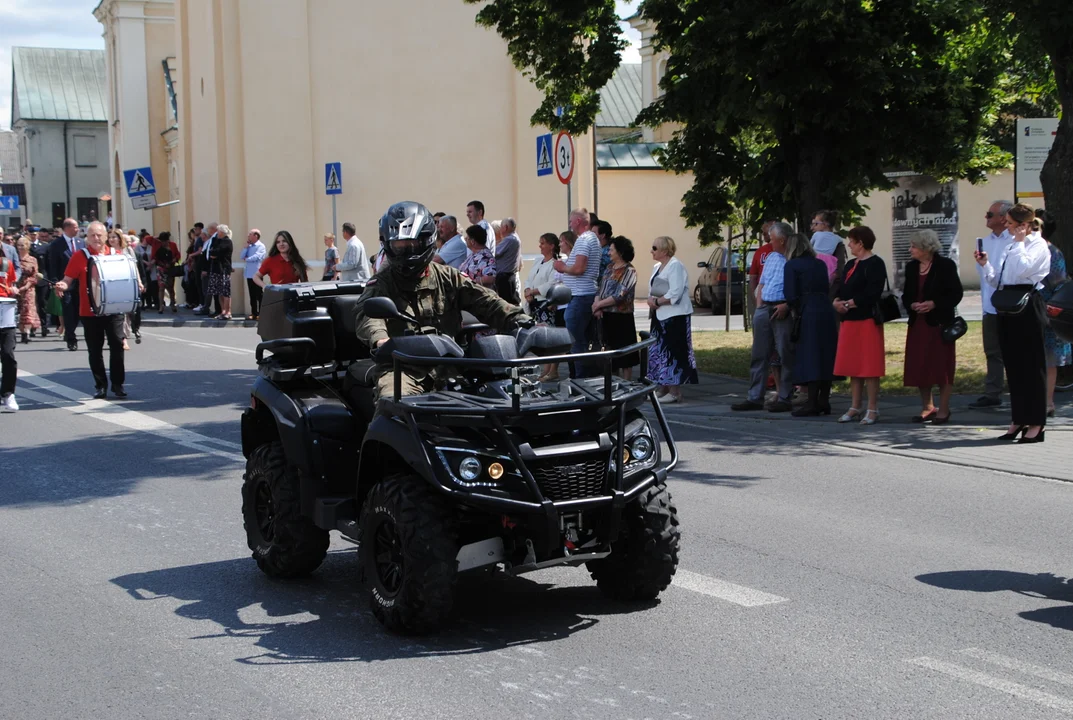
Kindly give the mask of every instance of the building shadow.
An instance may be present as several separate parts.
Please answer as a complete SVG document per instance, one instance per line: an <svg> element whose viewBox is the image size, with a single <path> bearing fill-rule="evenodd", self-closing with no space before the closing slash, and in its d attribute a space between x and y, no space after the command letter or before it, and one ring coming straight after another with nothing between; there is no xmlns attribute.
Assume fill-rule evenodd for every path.
<svg viewBox="0 0 1073 720"><path fill-rule="evenodd" d="M262 574L249 557L124 575L111 580L137 601L171 608L176 600L182 603L172 611L182 619L211 621L213 627L207 633L190 636L191 642L229 636L255 639L258 652L236 659L240 664L256 665L337 662L370 662L401 658L479 654L566 638L597 625L600 617L647 610L659 603L621 604L604 598L594 585L581 587L554 587L525 578L500 575L467 576L460 579L453 621L437 634L416 638L394 636L383 628L368 609L367 596L361 592L355 551L345 550L330 553L323 566L310 578L288 581L273 580Z"/></svg>
<svg viewBox="0 0 1073 720"><path fill-rule="evenodd" d="M1011 592L1035 598L1067 603L1063 605L1018 613L1023 619L1046 624L1059 629L1073 630L1073 580L1049 573L1032 574L1005 570L970 570L934 573L917 576L918 581L944 589L986 593L999 592Z"/></svg>

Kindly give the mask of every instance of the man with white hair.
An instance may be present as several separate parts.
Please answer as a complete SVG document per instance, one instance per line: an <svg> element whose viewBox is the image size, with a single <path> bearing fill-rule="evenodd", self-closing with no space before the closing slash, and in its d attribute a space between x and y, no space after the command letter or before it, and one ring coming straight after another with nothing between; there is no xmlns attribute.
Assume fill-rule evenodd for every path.
<svg viewBox="0 0 1073 720"><path fill-rule="evenodd" d="M998 317L991 300L995 289L983 279L984 271L982 267L978 266L981 278L982 324L983 343L986 360L985 394L969 405L972 409L1000 406L1005 382L1005 368L998 337ZM1000 258L1006 247L1012 243L1013 239L1007 229L1006 216L1013 203L1006 200L999 200L992 203L985 215L986 226L990 232L988 236L978 241L982 246L982 250L991 258Z"/></svg>
<svg viewBox="0 0 1073 720"><path fill-rule="evenodd" d="M505 236L496 245L495 255L497 272L495 280L495 288L500 297L514 305L520 304L520 291L518 279L518 271L520 267L520 240L516 232L517 226L514 218L508 217L501 220L501 226Z"/></svg>
<svg viewBox="0 0 1073 720"><path fill-rule="evenodd" d="M90 307L88 293L83 290L86 286L89 255L110 254L105 242L107 231L103 223L94 220L87 228L85 252L79 250L73 254L64 272L64 277L54 285L57 292L66 292L74 281L78 280L78 298L70 298L70 302L77 304L89 355L89 362L95 385L94 399L105 399L110 377L112 393L117 397L124 398L128 396L124 389L125 371L123 343L124 327L124 314L96 316ZM109 369L106 374L103 356L105 338L109 347Z"/></svg>

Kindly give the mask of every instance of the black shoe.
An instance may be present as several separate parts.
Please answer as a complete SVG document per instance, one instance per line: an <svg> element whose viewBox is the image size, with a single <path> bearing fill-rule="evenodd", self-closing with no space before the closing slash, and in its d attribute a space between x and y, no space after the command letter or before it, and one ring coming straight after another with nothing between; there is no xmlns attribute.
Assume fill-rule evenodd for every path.
<svg viewBox="0 0 1073 720"><path fill-rule="evenodd" d="M932 419L931 424L934 425L943 425L949 423L953 414L949 414L945 417L940 417L937 415Z"/></svg>
<svg viewBox="0 0 1073 720"><path fill-rule="evenodd" d="M29 336L32 338L36 338L36 329L32 328L31 328L29 332Z"/></svg>
<svg viewBox="0 0 1073 720"><path fill-rule="evenodd" d="M29 334L25 332L24 331L21 335L21 341L24 345L29 343Z"/></svg>
<svg viewBox="0 0 1073 720"><path fill-rule="evenodd" d="M49 333L49 331L47 327L42 327L41 336L43 338L48 337Z"/></svg>
<svg viewBox="0 0 1073 720"><path fill-rule="evenodd" d="M732 411L751 411L760 410L764 407L762 403L752 401L747 399L747 400L730 405Z"/></svg>
<svg viewBox="0 0 1073 720"><path fill-rule="evenodd" d="M785 401L777 401L764 407L769 412L775 413L788 412L792 411L792 403Z"/></svg>
<svg viewBox="0 0 1073 720"><path fill-rule="evenodd" d="M820 415L820 410L807 404L797 409L792 411L791 414L794 417L812 417Z"/></svg>
<svg viewBox="0 0 1073 720"><path fill-rule="evenodd" d="M982 396L975 401L969 404L969 408L978 409L1000 406L1002 403L1000 399L986 396Z"/></svg>
<svg viewBox="0 0 1073 720"><path fill-rule="evenodd" d="M68 342L67 345L67 349L70 351L76 351L78 350L78 346L77 341L73 342Z"/></svg>
<svg viewBox="0 0 1073 720"><path fill-rule="evenodd" d="M142 336L138 330L134 331L135 339L136 344L141 344L142 340Z"/></svg>
<svg viewBox="0 0 1073 720"><path fill-rule="evenodd" d="M96 389L93 398L96 399L106 399L106 389L102 387Z"/></svg>
<svg viewBox="0 0 1073 720"><path fill-rule="evenodd" d="M1042 429L1040 429L1037 435L1033 437L1028 437L1027 433L1018 440L1018 444L1031 443L1040 443L1044 442L1045 436L1045 431Z"/></svg>
<svg viewBox="0 0 1073 720"><path fill-rule="evenodd" d="M998 437L997 440L1002 441L1015 440L1019 435L1023 435L1027 429L1027 425L1021 425L1014 430L1003 435Z"/></svg>
<svg viewBox="0 0 1073 720"><path fill-rule="evenodd" d="M129 395L124 389L122 385L112 385L112 393L117 397L121 398L125 398Z"/></svg>
<svg viewBox="0 0 1073 720"><path fill-rule="evenodd" d="M934 410L925 415L916 414L911 419L911 423L919 423L930 422L934 421L937 417L937 410Z"/></svg>

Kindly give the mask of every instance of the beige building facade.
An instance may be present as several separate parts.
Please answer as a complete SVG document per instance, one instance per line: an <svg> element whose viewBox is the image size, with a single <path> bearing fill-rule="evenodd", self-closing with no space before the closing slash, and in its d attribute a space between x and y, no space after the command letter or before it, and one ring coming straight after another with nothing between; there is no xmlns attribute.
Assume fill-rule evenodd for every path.
<svg viewBox="0 0 1073 720"><path fill-rule="evenodd" d="M616 232L634 240L643 297L651 267L649 244L658 235L672 235L695 283L698 263L710 255L680 218L681 200L693 179L664 172L651 158L656 143L667 140L669 129L629 129L628 116L656 96L663 66L642 23L641 65L624 68L612 83L596 133L576 138L575 169L570 191L553 176L536 176L536 137L547 130L529 126L529 117L541 100L537 91L511 64L499 35L474 24L475 7L458 2L432 6L417 0L371 3L342 0L175 0L171 3L104 0L98 10L118 52L108 54L122 78L126 62L141 64L133 75L150 111L128 160L121 158L134 107L115 103L119 128L114 134L121 169L146 151L160 187L182 202L152 216L152 230L184 231L195 222L226 221L241 240L247 228L259 227L267 244L280 229L290 230L307 261L323 257L322 234L333 231L331 197L325 194L325 163L341 162L343 193L337 197L339 223L353 221L370 254L377 250L377 221L388 204L409 198L464 219L466 202L481 199L490 218L517 217L525 254L536 254L539 234L565 230L568 207L585 206L612 222ZM976 283L969 246L982 227L982 216L992 198L1012 194L1012 180L1004 175L985 186L959 185L963 279ZM881 193L868 199L872 209L866 220L878 231L880 254L890 254L890 196ZM417 42L397 27L403 18L419 18L427 30ZM126 31L146 38L122 52ZM167 87L174 88L176 117L168 117ZM172 31L172 45L150 35ZM235 295L245 289L236 270Z"/></svg>
<svg viewBox="0 0 1073 720"><path fill-rule="evenodd" d="M136 230L143 228L155 233L170 229L173 234L179 229L180 211L172 205L151 210L134 208L125 188L123 170L151 167L158 205L179 198L179 188L176 179L178 171L176 98L172 90L179 80L174 74L175 42L174 8L172 0L102 0L93 12L103 29L109 98L107 105L110 186L113 199L113 219L125 228Z"/></svg>

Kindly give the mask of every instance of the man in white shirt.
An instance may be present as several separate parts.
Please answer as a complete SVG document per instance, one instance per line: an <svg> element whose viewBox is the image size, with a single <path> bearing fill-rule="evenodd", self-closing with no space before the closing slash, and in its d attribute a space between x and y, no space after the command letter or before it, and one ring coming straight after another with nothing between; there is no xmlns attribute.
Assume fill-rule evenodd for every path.
<svg viewBox="0 0 1073 720"><path fill-rule="evenodd" d="M978 265L981 281L982 318L983 342L987 366L984 395L970 404L970 408L983 408L1000 406L1005 380L1004 364L998 338L998 318L990 299L995 289L984 280L984 269ZM1006 228L1006 214L1012 206L1012 202L1001 200L991 204L985 216L990 234L982 240L982 248L989 258L996 258L996 263L1012 240Z"/></svg>
<svg viewBox="0 0 1073 720"><path fill-rule="evenodd" d="M486 230L488 239L486 247L494 256L496 242L495 233L489 222L484 219L485 215L485 208L484 203L478 200L474 200L467 204L466 215L471 225L478 225Z"/></svg>
<svg viewBox="0 0 1073 720"><path fill-rule="evenodd" d="M467 256L467 247L457 227L457 218L451 215L446 215L439 220L437 230L439 238L447 238L440 247L437 253L433 258L434 262L450 266L458 269Z"/></svg>
<svg viewBox="0 0 1073 720"><path fill-rule="evenodd" d="M66 218L62 224L62 234L50 243L48 254L49 260L48 276L51 281L55 282L62 279L64 270L72 255L85 247L84 242L78 237L79 231L77 222L72 218ZM80 321L79 312L79 287L76 282L63 296L63 313L64 337L68 350L75 351L79 348L76 331Z"/></svg>
<svg viewBox="0 0 1073 720"><path fill-rule="evenodd" d="M572 297L564 313L565 324L573 340L571 354L585 353L587 346L588 328L591 321L593 302L596 294L601 249L596 234L591 230L590 215L587 209L579 208L569 213L568 226L578 237L567 259L555 261L554 269L563 275L563 283L572 291ZM584 370L581 362L572 363L571 377L584 377Z"/></svg>
<svg viewBox="0 0 1073 720"><path fill-rule="evenodd" d="M370 279L371 275L369 260L364 246L356 234L356 229L353 223L345 222L342 227L343 237L346 242L346 251L336 268L341 281L356 281L364 283Z"/></svg>

